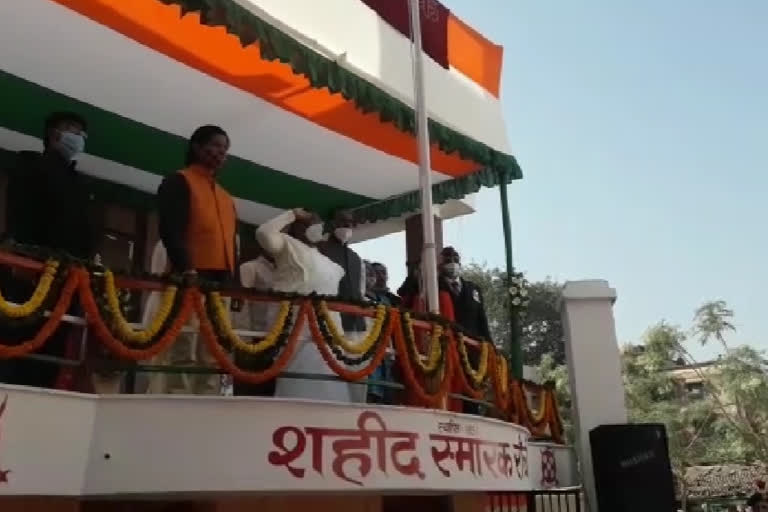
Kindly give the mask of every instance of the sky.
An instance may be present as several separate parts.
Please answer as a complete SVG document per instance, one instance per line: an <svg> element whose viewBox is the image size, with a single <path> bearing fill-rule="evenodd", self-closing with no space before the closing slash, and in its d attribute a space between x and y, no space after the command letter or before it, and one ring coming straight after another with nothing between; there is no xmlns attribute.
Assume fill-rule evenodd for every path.
<svg viewBox="0 0 768 512"><path fill-rule="evenodd" d="M515 267L533 281L550 277L556 280L606 279L619 295L614 309L619 343L639 342L646 329L662 319L688 329L696 307L707 300L724 299L735 312L736 332L728 341L768 349L767 309L768 271L768 35L768 0L672 0L583 0L578 2L538 0L441 0L449 9L505 49L501 94L511 147L523 170L524 178L509 187ZM498 189L484 189L476 198L477 213L444 223L445 243L457 246L465 260L505 267ZM405 246L403 233L356 245L361 256L388 264L394 289L404 277ZM699 359L713 356L717 347L695 349Z"/></svg>

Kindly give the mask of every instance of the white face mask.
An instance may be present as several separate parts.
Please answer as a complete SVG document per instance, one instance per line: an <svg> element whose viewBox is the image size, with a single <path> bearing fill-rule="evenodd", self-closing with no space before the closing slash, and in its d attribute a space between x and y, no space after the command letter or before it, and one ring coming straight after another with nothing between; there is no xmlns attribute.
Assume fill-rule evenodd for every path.
<svg viewBox="0 0 768 512"><path fill-rule="evenodd" d="M60 138L57 144L59 152L68 160L72 160L79 154L83 152L85 145L85 136L67 131L62 131L60 134Z"/></svg>
<svg viewBox="0 0 768 512"><path fill-rule="evenodd" d="M352 236L352 229L347 227L342 227L334 229L334 234L337 239L343 243L347 243L351 240Z"/></svg>
<svg viewBox="0 0 768 512"><path fill-rule="evenodd" d="M459 277L461 273L461 265L458 263L452 262L444 265L443 270L446 276L451 279L455 279Z"/></svg>
<svg viewBox="0 0 768 512"><path fill-rule="evenodd" d="M309 226L306 230L305 235L307 239L310 243L316 244L323 240L323 234L324 228L323 224L320 223Z"/></svg>

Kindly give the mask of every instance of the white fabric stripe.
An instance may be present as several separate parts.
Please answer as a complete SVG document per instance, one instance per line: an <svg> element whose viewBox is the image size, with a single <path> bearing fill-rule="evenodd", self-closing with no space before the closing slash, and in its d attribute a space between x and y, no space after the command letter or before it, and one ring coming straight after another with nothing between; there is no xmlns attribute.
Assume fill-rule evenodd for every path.
<svg viewBox="0 0 768 512"><path fill-rule="evenodd" d="M371 81L390 94L410 105L414 104L411 46L410 40L388 24L360 0L323 0L322 5L310 6L308 2L284 0L234 0L239 4L325 56L339 61L341 65L358 75ZM428 57L424 62L424 70L427 104L430 117L497 150L508 153L510 149L500 100L457 70L443 68Z"/></svg>
<svg viewBox="0 0 768 512"><path fill-rule="evenodd" d="M88 154L82 154L78 159L78 170L87 175L128 186L154 195L163 177L142 170ZM239 198L235 198L236 207L239 220L253 224L259 224L277 215L282 211L273 207ZM0 127L0 148L13 151L30 150L40 151L43 146L40 139L16 132Z"/></svg>
<svg viewBox="0 0 768 512"><path fill-rule="evenodd" d="M417 166L373 149L278 108L256 97L179 63L49 0L24 0L24 2L0 2L0 61L5 71L134 120L186 138L198 125L219 124L230 134L233 154L283 172L365 196L380 199L414 190L418 187ZM448 179L444 174L433 173L434 183Z"/></svg>

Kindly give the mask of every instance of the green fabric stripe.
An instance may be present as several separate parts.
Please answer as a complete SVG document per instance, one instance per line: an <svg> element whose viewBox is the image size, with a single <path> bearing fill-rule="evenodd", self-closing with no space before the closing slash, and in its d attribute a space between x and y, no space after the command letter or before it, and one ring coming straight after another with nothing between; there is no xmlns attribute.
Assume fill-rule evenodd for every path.
<svg viewBox="0 0 768 512"><path fill-rule="evenodd" d="M415 115L412 108L374 85L342 67L338 63L315 52L261 19L253 13L232 0L159 0L166 4L175 4L181 7L182 16L188 12L199 12L202 23L211 26L224 26L228 32L238 37L243 48L259 40L262 58L289 64L295 73L306 77L315 88L326 88L332 93L341 93L345 99L354 101L362 112L378 112L382 122L392 122L400 131L415 134ZM506 183L522 178L522 172L515 158L495 150L434 121L429 119L430 139L448 154L456 152L463 158L471 160L493 171L494 175Z"/></svg>
<svg viewBox="0 0 768 512"><path fill-rule="evenodd" d="M187 143L185 139L76 100L10 74L0 71L0 126L35 137L42 135L45 116L54 111L61 110L76 111L85 117L89 124L88 153L162 176L175 171L182 166ZM222 184L240 198L280 208L303 207L327 216L335 208L355 208L357 217L365 223L403 216L420 208L418 191L379 201L295 177L240 158L231 157L222 173ZM483 186L490 187L508 180L509 175L488 169L464 177L433 185L434 204L441 204L450 199L459 199L476 192ZM116 202L129 202L128 206L146 209L148 202L154 205L151 195L119 184L98 180L92 186L102 195Z"/></svg>
<svg viewBox="0 0 768 512"><path fill-rule="evenodd" d="M483 187L492 187L509 183L503 172L485 169L460 178L443 182L432 187L434 204L442 204L451 199L461 199L468 195L478 192ZM417 211L421 208L419 190L367 205L354 210L357 217L368 222L373 222L401 216L406 213Z"/></svg>
<svg viewBox="0 0 768 512"><path fill-rule="evenodd" d="M89 125L88 152L93 155L163 176L182 168L188 142L183 138L126 118L55 92L4 72L0 71L0 110L3 114L0 123L6 128L36 137L41 137L46 116L56 110L75 111L85 117ZM301 206L324 215L338 207L355 207L374 201L369 198L303 179L237 157L231 156L221 173L220 183L239 198L280 208Z"/></svg>

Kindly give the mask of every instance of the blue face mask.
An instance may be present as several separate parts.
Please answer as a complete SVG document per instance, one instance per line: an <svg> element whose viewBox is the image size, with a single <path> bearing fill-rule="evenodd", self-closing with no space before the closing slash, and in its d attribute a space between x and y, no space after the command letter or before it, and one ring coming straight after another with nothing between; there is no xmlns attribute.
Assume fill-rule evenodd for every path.
<svg viewBox="0 0 768 512"><path fill-rule="evenodd" d="M79 154L83 152L85 145L85 136L67 131L62 131L60 134L60 138L57 144L57 148L64 158L68 160L72 160Z"/></svg>

